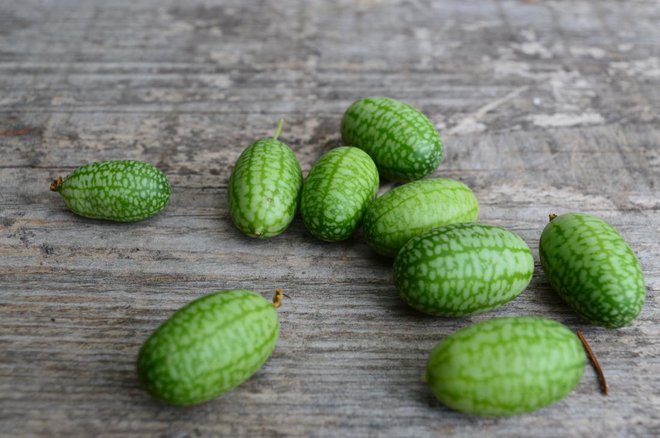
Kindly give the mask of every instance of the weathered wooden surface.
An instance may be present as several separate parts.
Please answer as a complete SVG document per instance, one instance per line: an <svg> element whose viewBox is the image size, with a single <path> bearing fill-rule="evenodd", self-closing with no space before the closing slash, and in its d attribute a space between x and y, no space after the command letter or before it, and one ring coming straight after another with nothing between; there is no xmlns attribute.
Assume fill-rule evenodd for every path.
<svg viewBox="0 0 660 438"><path fill-rule="evenodd" d="M657 296L660 289L660 91L660 8L657 1L339 1L71 1L0 0L0 131L30 128L31 133L0 138L0 435L107 436L439 436L660 436L660 334ZM535 277L525 294L496 312L466 319L427 318L404 307L392 286L390 261L375 256L358 236L342 244L323 244L310 237L298 219L283 236L260 242L243 237L231 226L226 209L226 187L231 165L251 140L272 133L279 117L286 118L281 139L292 144L306 172L322 152L339 143L339 122L343 111L356 98L379 93L405 99L422 108L439 127L446 144L446 160L435 174L458 178L473 188L482 205L481 220L515 229L529 243L537 261ZM602 397L590 367L576 391L556 405L528 415L505 419L477 419L450 411L437 403L420 379L428 352L441 338L469 322L500 315L547 315L586 333L606 370L612 395ZM159 323L187 301L218 288L251 288L268 296L280 286L292 297L281 309L282 335L272 359L251 380L220 399L192 408L170 408L154 402L138 386L133 364L140 344ZM585 326L552 292L538 265L538 241L549 212L595 212L620 229L640 258L648 287L647 305L631 327L614 331ZM133 224L115 224L82 219L68 212L59 196L48 191L49 180L89 161L127 157L153 162L166 172L174 186L171 206L155 219Z"/></svg>

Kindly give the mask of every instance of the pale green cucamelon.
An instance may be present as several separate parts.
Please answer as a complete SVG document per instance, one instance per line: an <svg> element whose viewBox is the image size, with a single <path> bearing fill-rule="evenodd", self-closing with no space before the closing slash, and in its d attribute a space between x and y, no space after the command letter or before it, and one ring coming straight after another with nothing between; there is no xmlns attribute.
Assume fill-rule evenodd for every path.
<svg viewBox="0 0 660 438"><path fill-rule="evenodd" d="M92 163L79 167L63 179L61 177L51 183L50 189L59 193L71 211L83 217L123 222L132 222L148 218L157 214L167 206L170 196L170 186L166 176L157 168L147 162L128 160L112 160Z"/></svg>
<svg viewBox="0 0 660 438"><path fill-rule="evenodd" d="M585 354L579 338L565 326L555 321L536 317L507 317L491 319L470 325L457 331L443 340L434 348L429 357L425 379L435 396L448 407L469 414L489 416L505 416L533 411L556 402L571 392L579 382L584 371Z"/></svg>
<svg viewBox="0 0 660 438"><path fill-rule="evenodd" d="M438 132L432 122L422 113L409 104L387 97L374 96L357 100L346 111L341 122L341 131L343 143L361 148L367 152L375 162L382 177L399 182L407 182L423 178L435 170L443 158L443 146Z"/></svg>
<svg viewBox="0 0 660 438"><path fill-rule="evenodd" d="M459 181L443 178L431 178L405 184L385 193L369 205L365 214L363 228L364 235L371 248L383 255L394 257L402 246L411 238L421 233L442 225L465 222L476 222L478 214L478 201L469 187Z"/></svg>
<svg viewBox="0 0 660 438"><path fill-rule="evenodd" d="M246 380L262 367L275 347L280 327L278 316L273 304L254 292L243 290L225 290L204 296L193 301L176 312L151 335L140 350L137 362L138 376L147 391L157 399L173 405L192 405L212 399L232 389Z"/></svg>
<svg viewBox="0 0 660 438"><path fill-rule="evenodd" d="M228 191L229 212L233 222L240 231L249 236L259 238L276 236L284 231L292 222L297 208L302 181L302 173L300 163L289 146L277 140L281 127L281 121L273 138L260 139L242 152L231 174Z"/></svg>
<svg viewBox="0 0 660 438"><path fill-rule="evenodd" d="M534 261L529 247L518 235L502 228L489 225L470 223L462 223L442 226L416 236L406 243L397 255L394 265L394 279L401 298L410 306L425 313L444 316L459 316L491 310L516 298L529 285L534 269Z"/></svg>
<svg viewBox="0 0 660 438"><path fill-rule="evenodd" d="M372 159L363 151L357 148L344 146L333 149L322 156L313 166L305 180L302 192L300 210L304 225L316 237L325 241L340 241L350 237L362 221L365 209L377 193L379 182L378 172Z"/></svg>
<svg viewBox="0 0 660 438"><path fill-rule="evenodd" d="M640 312L644 304L646 290L642 271L636 256L624 239L611 225L596 216L579 213L568 213L559 216L550 221L543 231L540 241L539 249L541 264L552 286L563 299L582 317L593 324L613 328L621 327L630 323Z"/></svg>

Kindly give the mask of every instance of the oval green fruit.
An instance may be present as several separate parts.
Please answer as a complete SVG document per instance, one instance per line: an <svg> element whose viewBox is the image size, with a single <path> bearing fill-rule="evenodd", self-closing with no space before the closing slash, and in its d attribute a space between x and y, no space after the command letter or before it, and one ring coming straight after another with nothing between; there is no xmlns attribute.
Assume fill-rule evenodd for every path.
<svg viewBox="0 0 660 438"><path fill-rule="evenodd" d="M167 178L161 170L146 162L128 160L111 160L91 163L80 167L63 179L59 178L50 185L51 191L58 191L70 210L83 217L123 222L139 221L157 214L167 206L170 196L170 186Z"/></svg>
<svg viewBox="0 0 660 438"><path fill-rule="evenodd" d="M304 225L316 238L330 242L344 240L351 236L361 222L367 205L372 201L377 192L379 184L378 170L369 155L357 148L345 146L333 149L322 156L313 166L306 179L302 190L300 210Z"/></svg>
<svg viewBox="0 0 660 438"><path fill-rule="evenodd" d="M489 225L464 223L442 226L412 238L400 251L394 263L394 279L401 298L410 306L424 313L445 316L459 316L491 310L517 297L529 285L534 269L534 261L529 247L519 236L507 230Z"/></svg>
<svg viewBox="0 0 660 438"><path fill-rule="evenodd" d="M581 342L573 332L560 323L547 319L531 317L508 317L490 319L460 329L440 342L430 354L425 378L433 393L442 403L455 410L475 415L494 416L505 416L533 411L551 404L566 396L579 382L584 371L585 355Z"/></svg>
<svg viewBox="0 0 660 438"><path fill-rule="evenodd" d="M597 325L612 328L625 326L638 316L643 306L646 292L643 274L639 263L634 253L621 235L609 224L596 216L578 213L567 213L553 219L545 228L541 236L539 248L541 264L552 286L562 298L579 314L588 321Z"/></svg>
<svg viewBox="0 0 660 438"><path fill-rule="evenodd" d="M276 310L273 304L254 292L243 290L225 290L204 296L191 302L176 312L151 335L140 350L137 362L138 376L147 391L157 399L173 405L192 405L212 399L232 389L246 380L262 367L275 347L280 327Z"/></svg>
<svg viewBox="0 0 660 438"><path fill-rule="evenodd" d="M391 98L375 96L361 99L353 103L346 111L341 122L342 143L359 147L368 153L375 162L382 177L399 182L407 182L423 178L433 172L443 159L443 145L438 132L432 122L422 113L408 104Z"/></svg>
<svg viewBox="0 0 660 438"><path fill-rule="evenodd" d="M402 246L414 236L434 228L453 223L476 222L478 214L478 202L472 191L464 184L456 180L441 178L434 178L417 181L400 186L382 195L369 205L364 218L363 231L368 244L379 254L394 257Z"/></svg>
<svg viewBox="0 0 660 438"><path fill-rule="evenodd" d="M300 163L289 146L276 139L280 129L281 123L274 138L261 138L242 152L231 174L228 191L229 212L233 222L240 231L249 236L261 238L279 235L290 225L295 215L302 183L302 173Z"/></svg>

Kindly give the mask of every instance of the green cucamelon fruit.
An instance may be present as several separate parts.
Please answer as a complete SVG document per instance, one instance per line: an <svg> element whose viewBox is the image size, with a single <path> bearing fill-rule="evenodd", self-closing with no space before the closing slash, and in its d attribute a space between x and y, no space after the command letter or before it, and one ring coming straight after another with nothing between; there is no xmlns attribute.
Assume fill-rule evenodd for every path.
<svg viewBox="0 0 660 438"><path fill-rule="evenodd" d="M563 398L575 388L583 374L585 363L585 353L579 338L567 327L555 321L536 317L505 317L486 320L462 328L440 342L430 353L425 378L433 393L441 402L452 409L471 414L487 416L505 416L528 412L547 406Z"/></svg>
<svg viewBox="0 0 660 438"><path fill-rule="evenodd" d="M518 235L502 228L483 224L464 223L442 226L412 238L400 251L394 262L394 276L396 287L402 299L410 306L424 313L445 316L461 316L491 310L516 298L529 285L534 269L534 261L529 247Z"/></svg>
<svg viewBox="0 0 660 438"><path fill-rule="evenodd" d="M301 198L301 215L305 226L316 238L330 242L344 240L351 236L361 223L364 212L367 206L373 199L377 192L379 185L378 171L370 156L358 148L345 146L333 149L325 154L314 164L307 177L303 186Z"/></svg>
<svg viewBox="0 0 660 438"><path fill-rule="evenodd" d="M146 390L157 399L172 405L191 405L210 400L234 388L246 380L262 367L273 351L279 334L279 319L274 305L256 293L245 290L223 290L204 296L191 302L176 312L149 337L139 352L137 363L138 376Z"/></svg>
<svg viewBox="0 0 660 438"><path fill-rule="evenodd" d="M240 231L249 236L260 238L276 236L286 230L293 220L297 208L302 181L302 173L300 163L289 146L277 140L281 127L281 121L273 138L265 138L258 140L242 152L231 174L228 191L229 212L233 222Z"/></svg>
<svg viewBox="0 0 660 438"><path fill-rule="evenodd" d="M361 148L373 158L382 177L393 181L406 182L421 179L434 171L443 159L443 145L438 132L432 122L422 113L408 104L391 98L375 96L357 100L346 111L341 122L341 133L343 143Z"/></svg>
<svg viewBox="0 0 660 438"><path fill-rule="evenodd" d="M637 257L621 235L609 224L596 216L579 213L568 213L556 217L547 224L541 235L539 250L542 267L555 291L582 317L593 324L610 328L618 328L628 324L637 317L643 307L646 291L644 277Z"/></svg>
<svg viewBox="0 0 660 438"><path fill-rule="evenodd" d="M167 178L162 171L147 162L128 160L112 160L92 163L79 167L63 179L61 177L51 183L50 189L59 193L70 210L83 217L121 222L131 222L145 219L157 214L167 206L170 196L170 186Z"/></svg>
<svg viewBox="0 0 660 438"><path fill-rule="evenodd" d="M476 222L478 214L478 202L472 191L464 184L455 180L443 178L433 178L413 182L400 186L382 195L368 206L364 219L363 230L367 243L379 254L394 257L402 246L412 237L436 227L453 223Z"/></svg>

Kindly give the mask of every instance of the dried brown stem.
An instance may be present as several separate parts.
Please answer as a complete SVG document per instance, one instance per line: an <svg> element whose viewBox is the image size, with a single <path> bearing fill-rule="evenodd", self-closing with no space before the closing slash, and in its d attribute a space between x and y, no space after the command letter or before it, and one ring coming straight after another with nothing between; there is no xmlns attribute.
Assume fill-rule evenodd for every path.
<svg viewBox="0 0 660 438"><path fill-rule="evenodd" d="M549 221L550 221L554 220L557 216L558 215L554 213L550 213L552 214L549 214Z"/></svg>
<svg viewBox="0 0 660 438"><path fill-rule="evenodd" d="M601 366L595 353L590 346L587 340L582 331L578 330L577 335L582 343L592 365L595 370L599 380L601 388L601 390L604 395L608 395L608 385Z"/></svg>
<svg viewBox="0 0 660 438"><path fill-rule="evenodd" d="M53 191L58 191L58 189L62 186L63 182L63 178L61 176L51 182L50 186L50 190Z"/></svg>
<svg viewBox="0 0 660 438"><path fill-rule="evenodd" d="M284 297L286 296L281 288L279 288L275 290L275 294L273 298L273 306L278 309L281 305Z"/></svg>

